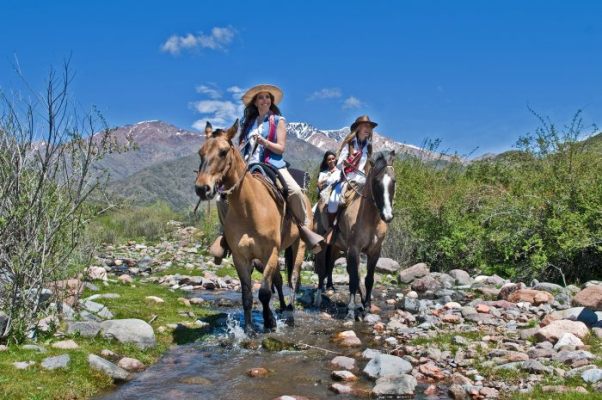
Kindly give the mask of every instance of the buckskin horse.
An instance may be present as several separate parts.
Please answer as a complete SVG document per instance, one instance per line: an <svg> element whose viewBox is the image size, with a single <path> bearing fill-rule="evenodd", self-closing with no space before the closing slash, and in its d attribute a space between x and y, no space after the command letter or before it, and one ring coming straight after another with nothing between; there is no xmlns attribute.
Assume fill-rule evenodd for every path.
<svg viewBox="0 0 602 400"><path fill-rule="evenodd" d="M316 306L320 306L322 293L324 289L324 280L328 277L330 285L332 271L335 259L341 251L345 252L349 279L349 287L350 297L347 318L356 318L356 311L369 310L371 305L371 294L374 281L375 268L378 261L388 225L393 220L393 203L395 188L395 177L394 170L392 165L396 154L392 151L387 154L379 153L374 159L370 159L365 185L360 189L350 186L354 183L348 183L347 192L351 197L346 207L338 213L338 221L330 243L316 257L316 271L319 277L318 289L316 293ZM325 232L328 223L323 203L317 210L314 226L317 232ZM367 274L365 278L365 294L362 293L360 286L359 265L361 252L367 255ZM362 304L358 304L356 296L359 290Z"/></svg>
<svg viewBox="0 0 602 400"><path fill-rule="evenodd" d="M286 260L289 277L289 285L294 289L289 307L294 310L295 292L299 284L300 267L304 257L305 245L300 239L298 227L285 215L285 208L272 188L264 180L249 173L240 153L233 143L233 139L238 129L238 120L227 130L218 129L213 131L208 123L206 138L198 153L201 160L195 183L195 191L201 200L212 200L218 193L227 196L228 210L223 221L224 236L230 248L234 264L241 283L245 325L245 331L250 332L254 330L251 316L253 301L251 274L255 268L263 274L258 296L263 306L264 329L276 328L276 321L270 308L271 290L274 285L278 292L281 310L286 308L282 287L283 283L279 267L279 251L287 250ZM307 210L312 210L309 200L305 197Z"/></svg>

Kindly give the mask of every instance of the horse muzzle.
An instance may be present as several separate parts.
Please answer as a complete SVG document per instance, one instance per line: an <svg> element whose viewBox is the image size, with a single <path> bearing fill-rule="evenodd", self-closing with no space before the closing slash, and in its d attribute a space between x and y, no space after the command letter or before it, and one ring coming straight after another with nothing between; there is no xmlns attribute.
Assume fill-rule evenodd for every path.
<svg viewBox="0 0 602 400"><path fill-rule="evenodd" d="M217 195L215 185L210 186L205 184L206 185L195 185L195 191L198 197L202 200L211 200Z"/></svg>

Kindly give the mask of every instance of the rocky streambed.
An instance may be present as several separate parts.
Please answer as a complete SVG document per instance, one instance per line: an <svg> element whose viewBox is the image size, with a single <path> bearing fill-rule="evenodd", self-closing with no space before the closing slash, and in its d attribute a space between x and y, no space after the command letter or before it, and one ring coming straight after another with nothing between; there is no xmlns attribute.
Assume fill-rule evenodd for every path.
<svg viewBox="0 0 602 400"><path fill-rule="evenodd" d="M321 311L314 306L315 296L311 263L304 263L303 293L299 295L294 326L285 325L283 316L276 331L249 338L244 335L240 326L242 312L239 283L231 266L216 266L202 256L202 246L189 238L194 228L180 228L182 240L150 246L132 243L117 247L107 247L88 271L89 286L119 285L133 289L145 285L144 307L154 310L167 303L178 303L171 318L163 318L159 311L143 322L134 318L115 318L116 299L104 293L78 300L63 332L51 347L62 346L67 356L80 337L107 337L142 348L172 337L175 344L155 364L148 367L126 354L116 354L108 348L88 355L89 365L120 384L97 399L180 398L264 398L268 399L375 398L437 398L470 399L559 396L564 393L588 399L602 397L602 282L588 282L582 286L564 286L543 282L510 282L497 276L470 275L465 271L433 272L423 263L401 270L394 260L383 259L379 264L372 309L368 310L361 321L343 320L348 295L343 261L338 261L335 273L336 291L325 293ZM67 369L69 361L62 358L40 362ZM162 296L153 295L152 287L164 289ZM256 325L261 326L260 312L256 310ZM13 367L32 368L30 364Z"/></svg>

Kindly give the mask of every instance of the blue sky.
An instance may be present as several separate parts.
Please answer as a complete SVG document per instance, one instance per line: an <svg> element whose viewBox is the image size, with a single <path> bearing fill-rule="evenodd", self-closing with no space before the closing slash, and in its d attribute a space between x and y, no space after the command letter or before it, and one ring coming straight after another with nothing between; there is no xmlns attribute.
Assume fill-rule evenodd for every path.
<svg viewBox="0 0 602 400"><path fill-rule="evenodd" d="M41 87L51 65L58 66L69 54L76 77L71 91L82 107L97 106L112 126L159 118L188 130L207 118L228 123L239 113L238 91L258 83L275 83L286 92L281 108L289 121L306 121L321 129L334 129L350 124L357 115L368 114L380 124L377 130L399 141L420 145L426 138L441 138L443 149L473 155L510 149L520 135L533 130L538 124L528 107L561 123L568 122L577 109L582 109L586 125L602 121L602 2L596 1L289 1L285 2L179 1L58 1L1 0L0 45L0 87L6 91L19 85L13 70L14 56L33 87Z"/></svg>

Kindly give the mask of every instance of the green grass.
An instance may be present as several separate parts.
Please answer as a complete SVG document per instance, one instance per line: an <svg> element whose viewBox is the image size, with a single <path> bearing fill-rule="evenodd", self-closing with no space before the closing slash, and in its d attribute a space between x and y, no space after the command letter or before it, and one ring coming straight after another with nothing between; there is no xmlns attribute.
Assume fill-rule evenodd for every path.
<svg viewBox="0 0 602 400"><path fill-rule="evenodd" d="M167 288L154 284L146 284L136 281L134 287L118 284L111 284L107 287L101 286L99 292L84 291L83 297L98 293L116 293L122 296L117 299L101 299L95 300L109 307L116 319L123 318L137 318L148 321L157 316L151 324L154 328L157 341L156 347L142 351L132 344L122 344L116 341L98 338L85 338L77 336L72 337L81 348L73 350L65 350L51 349L50 344L61 339L52 338L38 344L43 345L48 351L42 354L32 351L23 350L15 346L11 346L8 351L0 353L0 399L87 399L100 392L113 386L112 380L104 375L89 368L86 356L91 353L99 355L102 349L108 349L118 354L138 359L148 366L155 362L164 352L176 343L180 343L203 339L206 331L198 329L179 329L172 332L158 333L156 328L171 323L192 322L196 319L213 315L209 309L197 307L188 307L178 302L178 298L183 296L183 292L172 291ZM69 367L63 370L47 371L40 366L40 362L47 357L67 353L72 357ZM18 370L11 366L13 362L35 360L37 364L25 370ZM165 304L149 304L144 298L151 295L160 297L165 300ZM193 312L196 318L180 315L186 312Z"/></svg>

